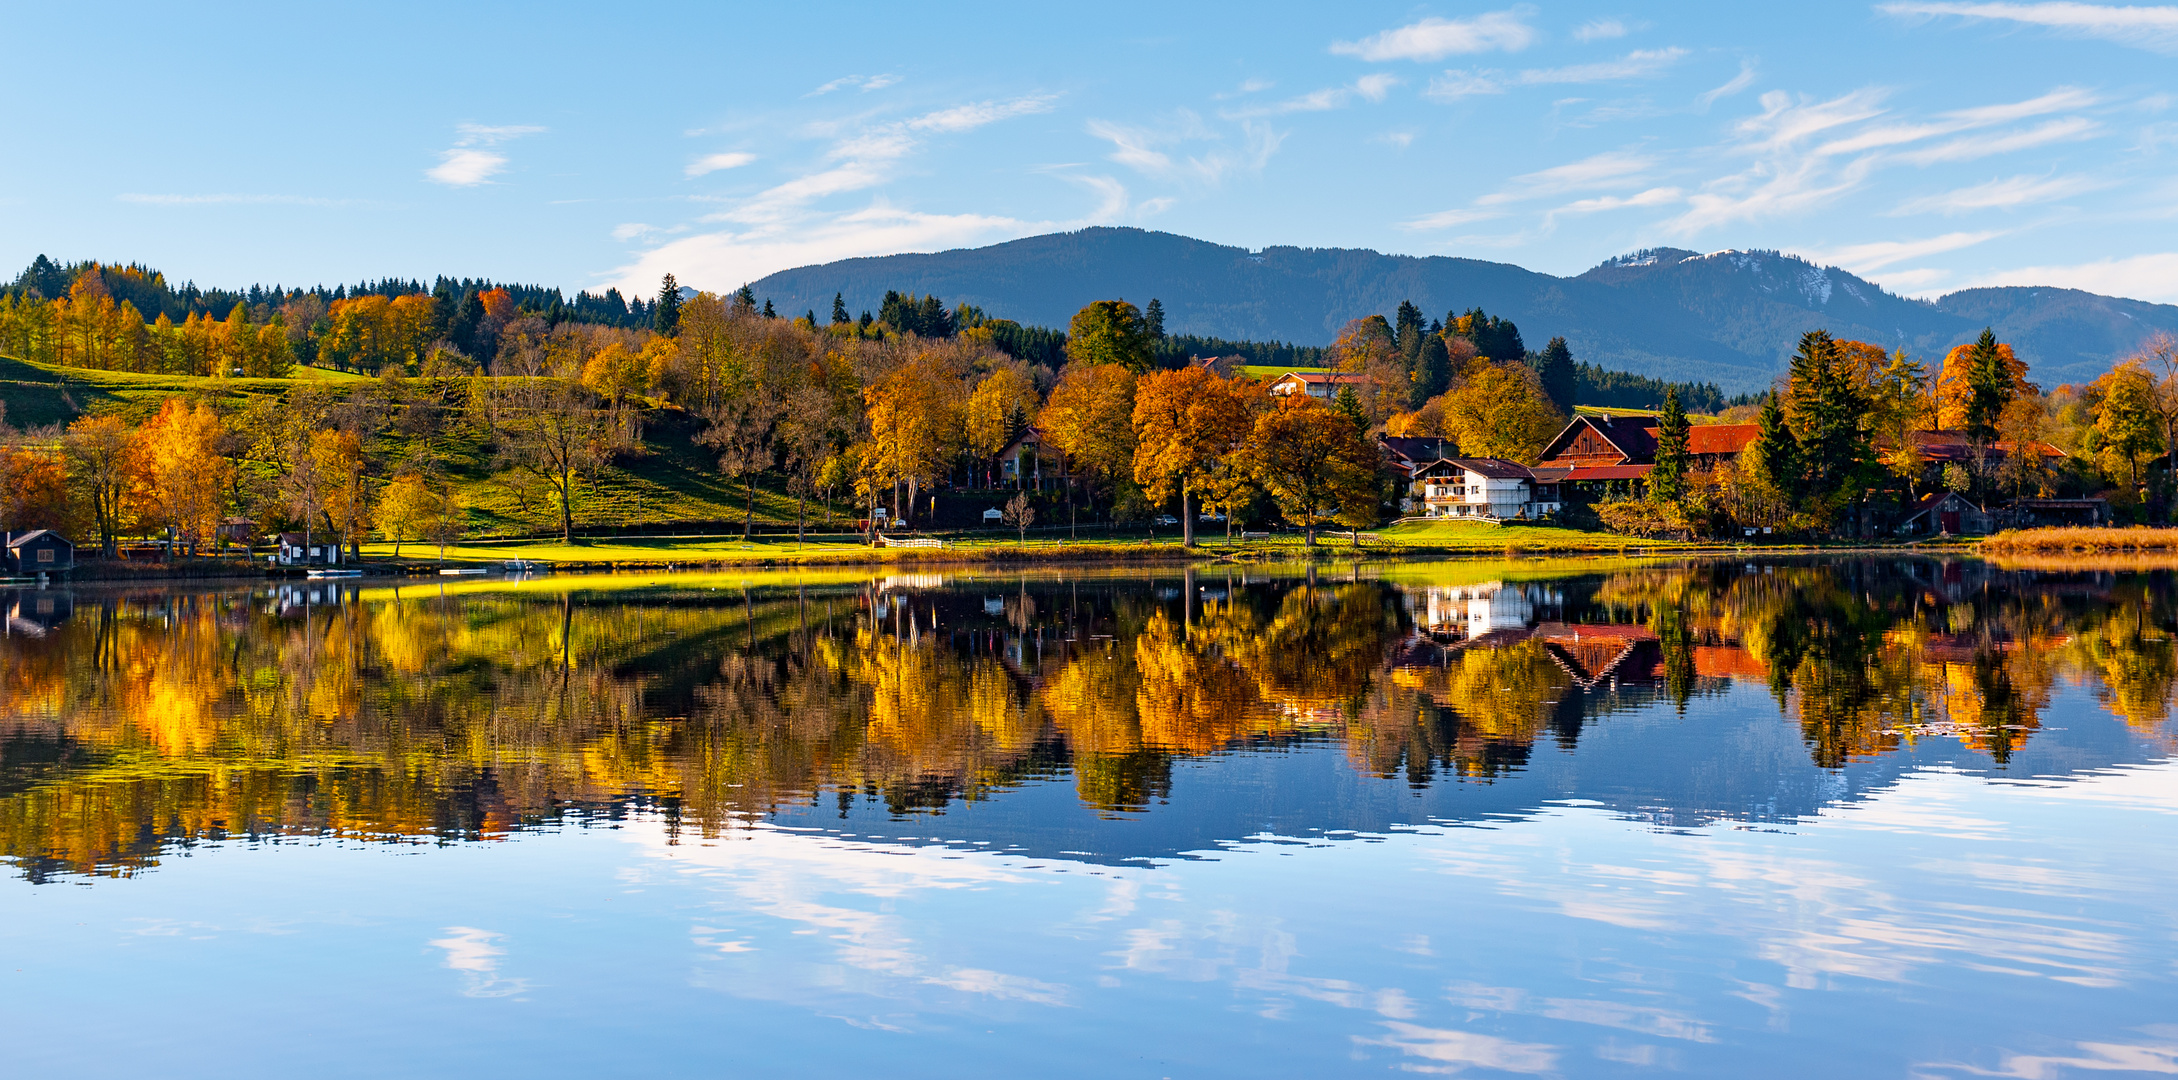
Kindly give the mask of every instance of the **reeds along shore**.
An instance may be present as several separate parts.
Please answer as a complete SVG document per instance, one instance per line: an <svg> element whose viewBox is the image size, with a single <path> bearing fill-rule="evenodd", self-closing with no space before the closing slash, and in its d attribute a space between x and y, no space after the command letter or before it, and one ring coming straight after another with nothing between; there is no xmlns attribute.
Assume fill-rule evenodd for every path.
<svg viewBox="0 0 2178 1080"><path fill-rule="evenodd" d="M1978 550L1984 554L2029 553L2165 552L2178 553L2178 528L2097 528L2062 527L2005 531L1979 542Z"/></svg>

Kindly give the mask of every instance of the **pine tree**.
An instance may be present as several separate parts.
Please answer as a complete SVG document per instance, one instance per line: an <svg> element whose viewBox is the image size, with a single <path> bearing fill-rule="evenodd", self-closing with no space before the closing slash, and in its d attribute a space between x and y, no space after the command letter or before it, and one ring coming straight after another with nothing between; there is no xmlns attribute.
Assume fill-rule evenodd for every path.
<svg viewBox="0 0 2178 1080"><path fill-rule="evenodd" d="M1967 405L1965 428L1970 439L1987 444L1996 438L1998 421L2015 396L2012 374L1999 351L1992 329L1986 327L1969 354L1968 381L1970 392Z"/></svg>
<svg viewBox="0 0 2178 1080"><path fill-rule="evenodd" d="M756 299L751 285L745 283L734 295L733 306L743 313L753 313L756 308Z"/></svg>
<svg viewBox="0 0 2178 1080"><path fill-rule="evenodd" d="M1687 415L1674 389L1666 393L1659 422L1654 466L1649 475L1649 492L1652 499L1661 502L1677 502L1685 496L1690 426Z"/></svg>
<svg viewBox="0 0 2178 1080"><path fill-rule="evenodd" d="M1825 330L1806 333L1792 362L1789 386L1789 419L1800 447L1806 494L1820 500L1851 486L1856 473L1871 457L1867 434L1862 425L1869 406L1841 359L1835 342Z"/></svg>
<svg viewBox="0 0 2178 1080"><path fill-rule="evenodd" d="M1575 363L1564 338L1560 336L1551 339L1536 360L1535 369L1545 393L1559 410L1571 416L1576 404L1578 377Z"/></svg>
<svg viewBox="0 0 2178 1080"><path fill-rule="evenodd" d="M763 305L762 314L764 318L771 319L777 318L776 311L770 298L766 298ZM812 323L814 323L813 310L810 314Z"/></svg>
<svg viewBox="0 0 2178 1080"><path fill-rule="evenodd" d="M1395 345L1411 372L1417 366L1423 345L1424 317L1420 309L1409 300L1402 300L1396 310L1394 322Z"/></svg>
<svg viewBox="0 0 2178 1080"><path fill-rule="evenodd" d="M1144 319L1147 330L1150 336L1155 339L1161 339L1165 337L1164 322L1164 311L1160 299L1152 298L1144 310Z"/></svg>
<svg viewBox="0 0 2178 1080"><path fill-rule="evenodd" d="M661 335L671 337L677 334L681 305L678 285L673 275L669 273L664 276L657 301L653 307L653 330Z"/></svg>
<svg viewBox="0 0 2178 1080"><path fill-rule="evenodd" d="M1418 409L1430 400L1444 393L1450 388L1452 378L1450 354L1444 340L1439 334L1425 334L1419 347L1419 354L1414 367L1411 408Z"/></svg>
<svg viewBox="0 0 2178 1080"><path fill-rule="evenodd" d="M1769 487L1789 500L1797 497L1801 489L1801 475L1799 445L1795 436L1785 420L1785 414L1777 394L1774 390L1765 397L1759 416L1759 435L1754 447L1757 476Z"/></svg>
<svg viewBox="0 0 2178 1080"><path fill-rule="evenodd" d="M1350 420L1359 432L1366 433L1369 427L1367 415L1360 402L1358 396L1351 385L1342 386L1332 405L1332 410Z"/></svg>
<svg viewBox="0 0 2178 1080"><path fill-rule="evenodd" d="M830 320L833 325L847 324L853 321L843 300L843 294L836 292L832 307Z"/></svg>

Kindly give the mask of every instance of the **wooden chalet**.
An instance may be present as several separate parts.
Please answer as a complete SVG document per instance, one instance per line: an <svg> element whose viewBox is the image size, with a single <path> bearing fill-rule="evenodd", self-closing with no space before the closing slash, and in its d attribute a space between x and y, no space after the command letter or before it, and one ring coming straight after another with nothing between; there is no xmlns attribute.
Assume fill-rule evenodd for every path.
<svg viewBox="0 0 2178 1080"><path fill-rule="evenodd" d="M1897 534L1903 536L1944 535L1986 535L1994 531L1994 520L1988 512L1957 493L1945 491L1923 496L1908 508L1895 527Z"/></svg>
<svg viewBox="0 0 2178 1080"><path fill-rule="evenodd" d="M21 533L5 533L5 557L0 559L0 566L17 574L57 573L73 569L75 544L59 534L47 529L37 529Z"/></svg>
<svg viewBox="0 0 2178 1080"><path fill-rule="evenodd" d="M1537 468L1566 470L1562 481L1577 489L1590 490L1607 483L1628 483L1645 479L1654 466L1659 428L1656 416L1578 415L1544 448ZM1689 468L1709 469L1734 460L1760 436L1758 424L1699 424L1690 426L1688 441Z"/></svg>
<svg viewBox="0 0 2178 1080"><path fill-rule="evenodd" d="M1367 375L1352 372L1307 371L1290 371L1268 383L1268 391L1274 395L1285 396L1299 393L1326 402L1332 401L1343 387L1352 386L1359 390L1367 381Z"/></svg>
<svg viewBox="0 0 2178 1080"><path fill-rule="evenodd" d="M1048 486L1064 486L1068 479L1066 456L1058 447L1047 442L1041 430L1030 425L1000 452L1000 486L1042 491Z"/></svg>

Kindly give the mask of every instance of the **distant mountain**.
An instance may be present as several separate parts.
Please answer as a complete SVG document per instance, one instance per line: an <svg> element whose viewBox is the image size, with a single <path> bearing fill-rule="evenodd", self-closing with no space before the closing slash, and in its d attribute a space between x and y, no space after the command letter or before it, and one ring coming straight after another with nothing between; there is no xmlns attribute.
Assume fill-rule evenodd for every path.
<svg viewBox="0 0 2178 1080"><path fill-rule="evenodd" d="M966 301L995 316L1062 329L1082 304L1094 299L1162 300L1170 333L1326 345L1349 319L1393 312L1401 300L1412 300L1433 318L1475 306L1517 322L1530 348L1563 334L1581 361L1668 379L1714 381L1730 393L1759 389L1780 373L1800 334L1812 329L1900 348L1933 361L1989 324L2033 366L2036 379L2046 384L2091 379L2158 329L2178 333L2178 308L2055 288L1976 288L1928 302L1898 297L1855 275L1776 252L1651 250L1615 258L1577 277L1562 278L1507 264L1462 258L1397 256L1361 249L1268 248L1255 252L1165 233L1102 227L1027 238L983 248L853 259L774 273L752 286L784 312L828 311L835 291L853 311L876 310L886 289L937 294L949 304Z"/></svg>

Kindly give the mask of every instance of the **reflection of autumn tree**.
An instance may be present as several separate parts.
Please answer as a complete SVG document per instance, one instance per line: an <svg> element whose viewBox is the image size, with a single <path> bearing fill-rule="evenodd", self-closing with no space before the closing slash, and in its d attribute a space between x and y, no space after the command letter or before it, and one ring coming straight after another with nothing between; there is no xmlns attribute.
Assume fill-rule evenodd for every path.
<svg viewBox="0 0 2178 1080"><path fill-rule="evenodd" d="M1383 707L1368 710L1347 726L1347 752L1358 768L1374 776L1389 777L1404 769L1411 784L1426 784L1437 767L1464 777L1485 778L1504 774L1524 764L1536 739L1551 726L1563 701L1579 694L1569 674L1552 659L1542 642L1531 639L1500 647L1475 646L1447 655L1437 666L1417 665L1400 668Z"/></svg>
<svg viewBox="0 0 2178 1080"><path fill-rule="evenodd" d="M1376 582L1321 586L1312 583L1288 589L1276 609L1263 618L1252 608L1238 605L1205 614L1198 629L1254 678L1263 698L1295 712L1321 714L1320 719L1357 714L1384 678L1392 651L1408 632L1407 615L1392 592Z"/></svg>

